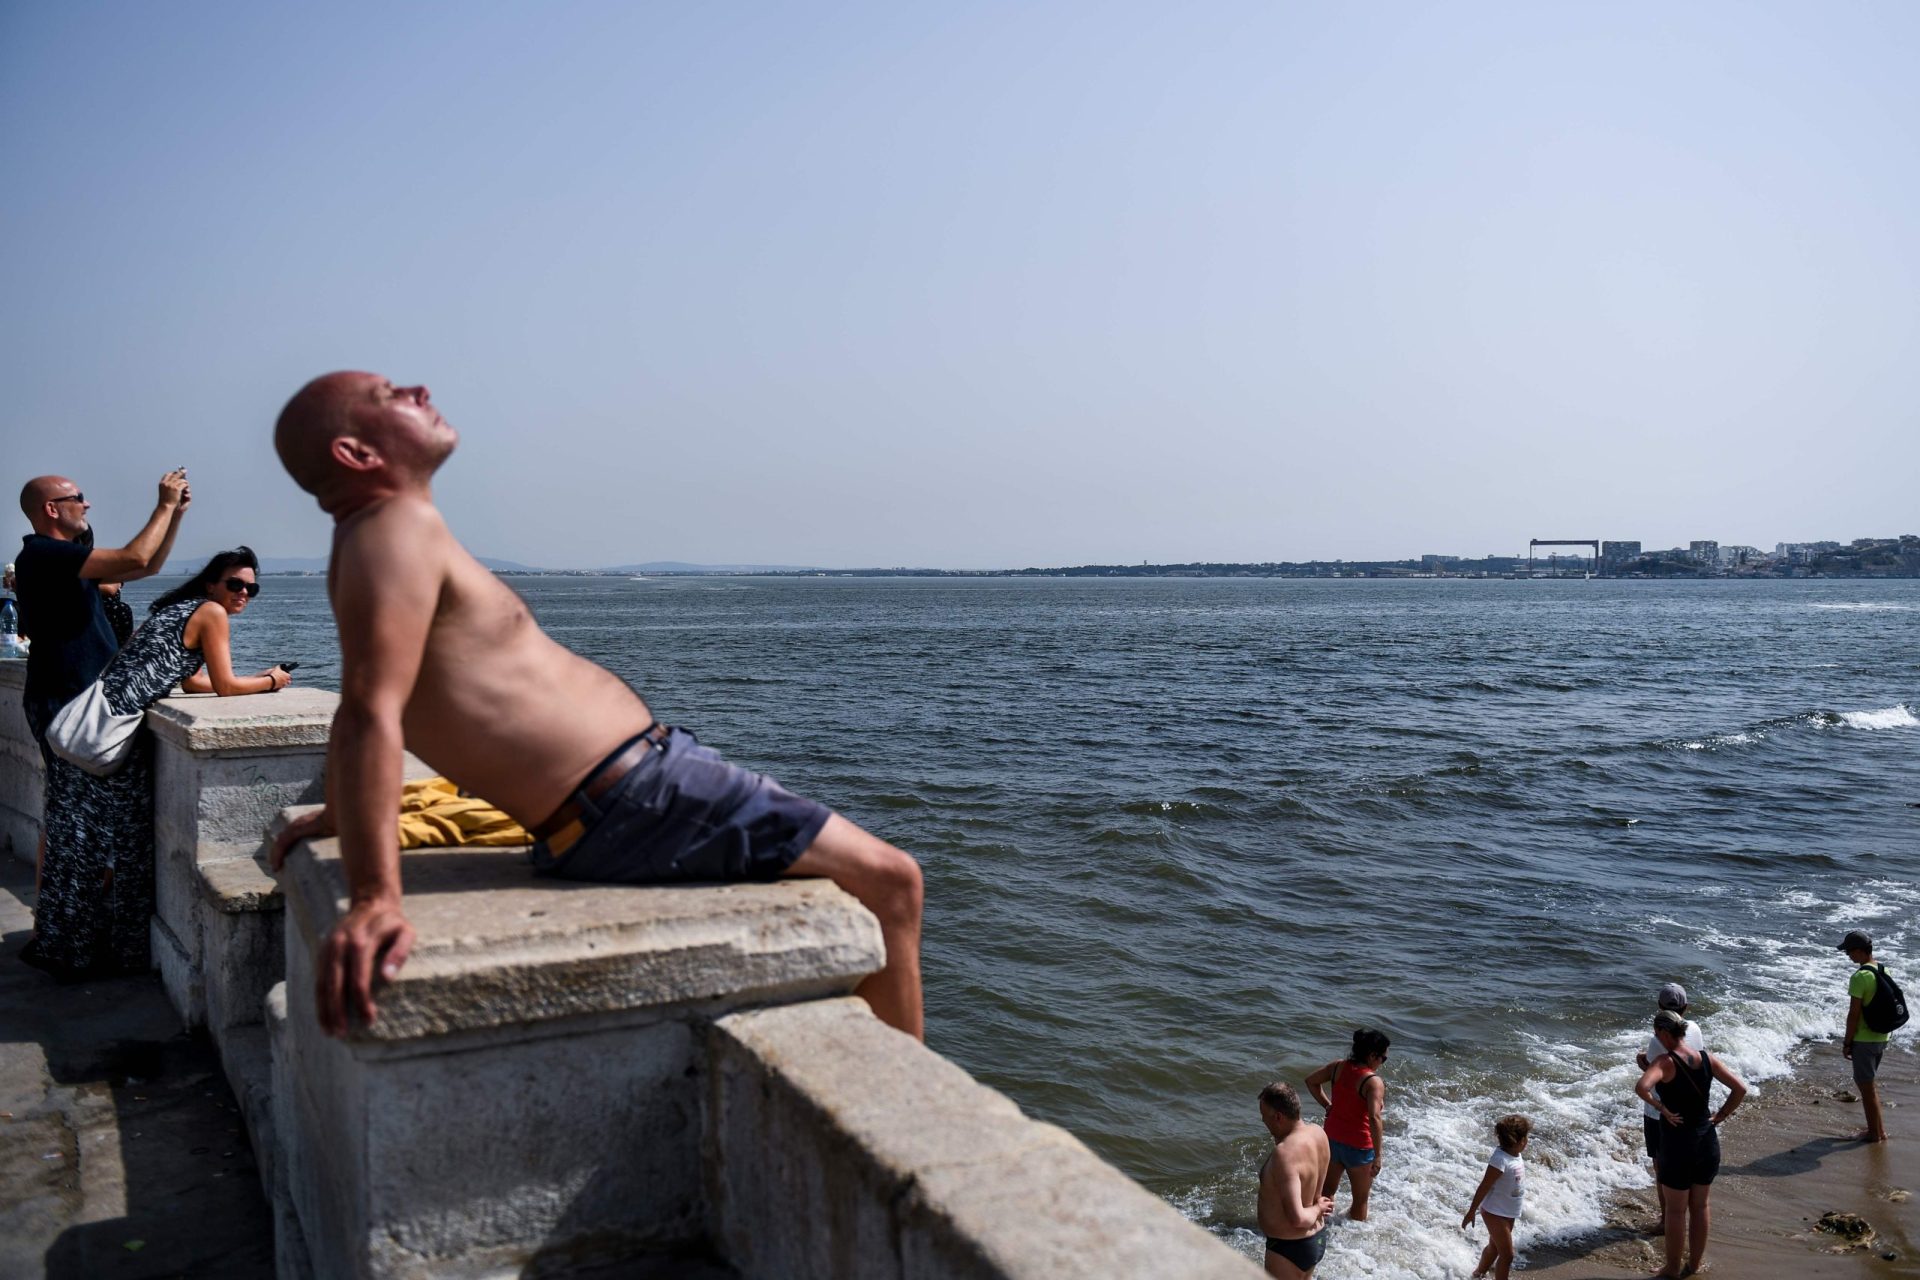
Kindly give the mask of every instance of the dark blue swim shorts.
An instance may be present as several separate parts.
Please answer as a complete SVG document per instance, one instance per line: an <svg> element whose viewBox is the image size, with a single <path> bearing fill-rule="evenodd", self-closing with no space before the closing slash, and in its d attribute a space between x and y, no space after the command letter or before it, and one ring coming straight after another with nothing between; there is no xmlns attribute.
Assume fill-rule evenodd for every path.
<svg viewBox="0 0 1920 1280"><path fill-rule="evenodd" d="M811 845L831 814L828 807L792 794L771 779L729 763L686 730L675 728L596 803L577 792L585 831L555 855L544 841L533 846L529 856L538 873L583 881L618 883L653 883L689 881L760 881L776 879Z"/></svg>

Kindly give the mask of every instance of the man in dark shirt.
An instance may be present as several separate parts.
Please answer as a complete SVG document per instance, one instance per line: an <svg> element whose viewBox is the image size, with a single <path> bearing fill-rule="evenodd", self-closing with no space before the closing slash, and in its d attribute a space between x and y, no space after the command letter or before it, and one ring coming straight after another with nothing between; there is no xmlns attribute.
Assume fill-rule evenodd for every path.
<svg viewBox="0 0 1920 1280"><path fill-rule="evenodd" d="M160 480L157 504L145 526L124 548L94 548L87 516L90 506L74 481L57 475L31 479L21 491L21 507L34 532L25 538L14 567L20 631L32 638L23 697L24 711L44 761L42 839L36 858L36 884L45 855L45 829L71 816L58 812L73 788L52 786L56 771L76 769L51 753L45 735L56 712L98 678L119 647L96 586L99 581L122 582L154 575L162 569L191 499L184 468L170 472Z"/></svg>
<svg viewBox="0 0 1920 1280"><path fill-rule="evenodd" d="M89 504L75 482L62 476L42 476L28 482L21 494L21 508L35 532L25 538L14 565L22 631L32 637L23 699L29 723L44 748L45 727L57 711L96 679L118 648L96 585L100 581L123 582L158 574L170 552L190 496L184 468L168 473L159 483L159 500L144 528L124 548L106 549L90 546Z"/></svg>

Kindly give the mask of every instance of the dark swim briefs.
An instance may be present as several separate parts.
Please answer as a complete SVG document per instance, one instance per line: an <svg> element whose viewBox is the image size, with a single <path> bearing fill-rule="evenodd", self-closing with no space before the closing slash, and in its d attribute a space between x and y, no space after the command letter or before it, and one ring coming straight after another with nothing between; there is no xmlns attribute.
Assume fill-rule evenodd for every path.
<svg viewBox="0 0 1920 1280"><path fill-rule="evenodd" d="M768 880L778 878L810 846L832 813L826 806L798 797L768 778L726 762L716 751L699 745L693 733L675 727L597 801L578 790L571 799L580 806L582 832L555 852L545 840L535 844L528 855L538 873L583 881L619 883ZM609 763L632 745L630 740L608 756Z"/></svg>
<svg viewBox="0 0 1920 1280"><path fill-rule="evenodd" d="M1268 1237L1266 1241L1266 1250L1277 1254L1294 1267L1303 1272L1311 1272L1323 1258L1326 1247L1327 1229L1323 1228L1311 1236L1303 1239L1287 1240Z"/></svg>

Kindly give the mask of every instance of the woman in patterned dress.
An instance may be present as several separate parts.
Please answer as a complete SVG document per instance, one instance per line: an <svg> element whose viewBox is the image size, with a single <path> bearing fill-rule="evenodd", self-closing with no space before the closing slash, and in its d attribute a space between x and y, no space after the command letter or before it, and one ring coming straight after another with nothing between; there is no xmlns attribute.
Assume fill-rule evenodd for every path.
<svg viewBox="0 0 1920 1280"><path fill-rule="evenodd" d="M21 956L65 982L149 969L149 920L154 908L153 751L151 734L142 726L126 764L109 776L97 777L56 759L47 787L64 790L64 803L47 806L59 818L48 824L43 875L35 916L38 935ZM291 681L279 666L255 676L235 676L231 666L230 622L259 591L257 558L249 548L242 547L216 555L195 577L153 603L147 620L111 661L100 677L111 710L121 715L145 709L179 683L187 691L231 695L277 691Z"/></svg>

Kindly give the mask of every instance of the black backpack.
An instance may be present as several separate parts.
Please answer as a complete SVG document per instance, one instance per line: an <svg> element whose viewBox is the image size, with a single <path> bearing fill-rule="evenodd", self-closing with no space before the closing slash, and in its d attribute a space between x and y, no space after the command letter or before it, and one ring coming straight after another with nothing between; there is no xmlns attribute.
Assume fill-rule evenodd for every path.
<svg viewBox="0 0 1920 1280"><path fill-rule="evenodd" d="M1860 970L1876 973L1876 984L1874 997L1863 1005L1862 1020L1868 1029L1882 1034L1889 1033L1905 1025L1910 1020L1904 993L1886 972L1883 965L1863 965Z"/></svg>

